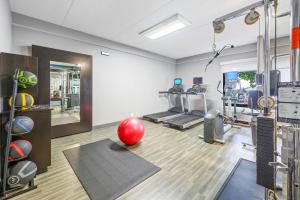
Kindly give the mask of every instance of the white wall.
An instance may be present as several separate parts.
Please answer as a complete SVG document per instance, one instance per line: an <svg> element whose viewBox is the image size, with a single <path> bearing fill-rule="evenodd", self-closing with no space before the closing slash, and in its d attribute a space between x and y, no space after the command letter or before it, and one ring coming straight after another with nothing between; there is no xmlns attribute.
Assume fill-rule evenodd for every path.
<svg viewBox="0 0 300 200"><path fill-rule="evenodd" d="M198 76L203 77L203 83L208 85L207 86L207 90L206 95L207 100L208 110L218 108L222 109L221 108L222 104L219 103L221 102L216 100L221 99L221 95L216 91L218 83L221 79L222 82L222 77L221 68L217 65L219 64L213 63L210 67L206 72L204 71L207 61L205 60L201 60L199 61L194 61L177 64L177 77L181 77L183 80L185 90L186 89L191 87L193 83L193 77L197 77ZM194 104L191 100L191 103L192 108ZM194 100L196 100L196 97L194 97Z"/></svg>
<svg viewBox="0 0 300 200"><path fill-rule="evenodd" d="M223 79L222 75L223 71L237 70L240 71L255 70L256 66L252 66L247 65L248 61L256 60L257 55L257 51L256 44L249 44L231 49L225 50L221 56L212 63L208 68L206 72L204 70L209 58L211 59L212 53L208 53L189 57L177 60L177 77L183 78L185 88L188 88L192 86L193 77L198 76L202 76L204 83L208 85L207 92L207 98L210 105L209 109L217 109L222 110L221 94L217 92L217 86L219 81ZM288 53L290 52L289 43L289 37L285 37L278 40L278 54ZM244 62L239 64L238 62ZM272 52L274 50L272 47ZM227 65L222 65L224 63ZM222 91L222 84L221 89Z"/></svg>
<svg viewBox="0 0 300 200"><path fill-rule="evenodd" d="M92 55L93 57L93 126L119 121L133 113L138 116L151 113L165 110L169 107L165 98L159 98L158 91L166 89L173 85L172 81L176 74L175 60L119 44L106 40L75 31L16 14L13 14L13 52L30 55L31 51L30 45L37 45L60 49ZM99 55L102 50L111 53L108 57Z"/></svg>
<svg viewBox="0 0 300 200"><path fill-rule="evenodd" d="M0 0L0 52L10 52L11 50L11 13L9 4L8 0Z"/></svg>
<svg viewBox="0 0 300 200"><path fill-rule="evenodd" d="M117 43L69 29L13 13L13 52L30 55L32 44L93 55L93 125L99 125L120 120L125 117L133 113L139 116L150 113L161 111L167 109L167 101L163 98L159 98L157 94L159 90L164 90L172 86L172 81L174 77L182 77L185 88L191 87L193 77L201 75L204 79L204 83L208 85L207 97L210 109L222 109L221 95L216 90L219 80L222 80L222 68L221 63L229 63L233 61L250 59L256 58L256 44L242 46L227 50L204 72L204 68L208 60L212 54L210 53L193 56L177 60L175 66L175 60ZM289 40L286 36L278 41L278 53L289 53ZM101 56L99 51L105 51L110 53L109 57Z"/></svg>

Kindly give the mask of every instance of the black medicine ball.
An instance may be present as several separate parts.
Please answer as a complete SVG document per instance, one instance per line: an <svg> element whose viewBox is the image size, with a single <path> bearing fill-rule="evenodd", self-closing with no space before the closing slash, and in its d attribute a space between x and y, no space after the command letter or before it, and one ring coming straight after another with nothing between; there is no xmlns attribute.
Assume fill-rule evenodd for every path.
<svg viewBox="0 0 300 200"><path fill-rule="evenodd" d="M10 172L8 177L7 182L9 188L23 187L31 181L35 176L37 171L37 167L35 163L31 161L21 161L14 165L10 168Z"/></svg>

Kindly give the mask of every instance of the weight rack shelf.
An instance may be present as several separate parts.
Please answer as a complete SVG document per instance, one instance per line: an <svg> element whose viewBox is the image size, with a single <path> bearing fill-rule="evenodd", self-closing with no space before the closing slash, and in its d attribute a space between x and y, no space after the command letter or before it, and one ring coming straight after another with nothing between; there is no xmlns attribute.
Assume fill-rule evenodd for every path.
<svg viewBox="0 0 300 200"><path fill-rule="evenodd" d="M0 114L4 114L9 115L8 128L6 134L6 139L2 140L1 141L1 146L5 148L5 152L1 151L1 163L0 167L1 175L0 183L1 183L0 199L3 200L9 199L25 193L32 190L37 188L37 187L34 183L34 179L29 182L26 187L22 187L10 189L7 188L7 176L9 168L9 163L11 163L12 162L8 160L9 154L9 150L11 141L13 136L12 133L12 127L16 109L15 108L16 97L18 90L18 77L20 70L21 69L17 68L13 76L13 88L12 95L11 108L9 112L3 112Z"/></svg>

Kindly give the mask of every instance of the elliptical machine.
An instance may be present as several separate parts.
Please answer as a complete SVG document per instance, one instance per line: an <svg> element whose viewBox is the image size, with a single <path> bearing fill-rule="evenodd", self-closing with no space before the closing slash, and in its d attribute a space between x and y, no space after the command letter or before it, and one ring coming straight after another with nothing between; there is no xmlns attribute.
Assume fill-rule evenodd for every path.
<svg viewBox="0 0 300 200"><path fill-rule="evenodd" d="M239 127L234 125L237 119L236 102L237 104L238 99L235 94L232 93L233 89L237 82L238 73L236 71L231 78L226 78L225 88L225 92L220 91L219 86L220 88L221 82L220 80L217 87L217 91L223 95L221 99L222 99L223 105L223 113L217 110L213 111L211 111L205 115L204 122L204 134L203 136L199 135L200 138L203 138L206 143L210 143L211 144L215 142L217 142L223 144L225 143L224 139L224 135L230 130L234 127L241 128ZM233 103L233 113L231 113L231 107ZM228 105L228 109L226 111L226 104Z"/></svg>

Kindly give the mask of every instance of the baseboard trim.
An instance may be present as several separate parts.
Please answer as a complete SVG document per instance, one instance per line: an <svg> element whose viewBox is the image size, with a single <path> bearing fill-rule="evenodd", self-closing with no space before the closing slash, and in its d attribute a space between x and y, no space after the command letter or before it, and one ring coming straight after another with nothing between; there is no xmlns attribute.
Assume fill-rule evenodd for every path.
<svg viewBox="0 0 300 200"><path fill-rule="evenodd" d="M115 121L117 122L113 122L105 124L104 124L93 126L93 129L99 129L108 127L117 125L121 122L119 121Z"/></svg>
<svg viewBox="0 0 300 200"><path fill-rule="evenodd" d="M99 129L108 127L117 125L122 121L115 121L117 122L113 122L99 125L93 126L93 129ZM138 117L138 119L143 120L143 117Z"/></svg>

